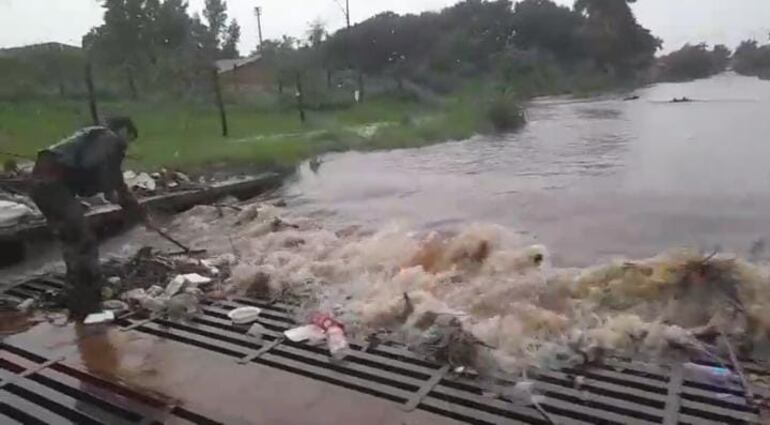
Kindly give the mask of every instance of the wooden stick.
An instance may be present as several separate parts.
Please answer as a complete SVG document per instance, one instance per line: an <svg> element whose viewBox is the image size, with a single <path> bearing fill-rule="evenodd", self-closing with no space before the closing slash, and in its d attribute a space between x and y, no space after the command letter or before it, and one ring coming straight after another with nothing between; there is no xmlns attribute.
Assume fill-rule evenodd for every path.
<svg viewBox="0 0 770 425"><path fill-rule="evenodd" d="M755 405L755 397L750 385L744 373L742 365L739 362L736 354L725 333L721 330L722 339L729 352L730 360L741 381L745 394L747 405L754 407Z"/></svg>
<svg viewBox="0 0 770 425"><path fill-rule="evenodd" d="M159 228L151 225L147 228L149 228L157 233L162 237L178 247L188 254L194 251L188 247L175 239Z"/></svg>

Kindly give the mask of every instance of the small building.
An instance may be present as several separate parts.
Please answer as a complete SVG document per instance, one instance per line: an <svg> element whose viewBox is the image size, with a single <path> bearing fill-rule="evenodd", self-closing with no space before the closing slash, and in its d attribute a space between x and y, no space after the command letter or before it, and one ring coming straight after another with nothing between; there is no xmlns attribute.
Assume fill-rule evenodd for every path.
<svg viewBox="0 0 770 425"><path fill-rule="evenodd" d="M220 82L225 89L239 91L265 90L271 85L271 79L269 70L260 54L256 54L245 58L217 60L215 64L220 77Z"/></svg>

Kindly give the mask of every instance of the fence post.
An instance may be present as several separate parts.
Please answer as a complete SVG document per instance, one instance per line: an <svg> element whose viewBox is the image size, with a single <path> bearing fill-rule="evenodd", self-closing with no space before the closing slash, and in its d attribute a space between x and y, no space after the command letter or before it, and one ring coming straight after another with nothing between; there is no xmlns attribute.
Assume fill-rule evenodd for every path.
<svg viewBox="0 0 770 425"><path fill-rule="evenodd" d="M300 74L298 71L296 74L296 90L297 106L299 111L301 123L305 123L306 119L304 108L303 92Z"/></svg>
<svg viewBox="0 0 770 425"><path fill-rule="evenodd" d="M215 99L219 110L223 137L228 137L228 127L226 113L219 81L219 75L217 67L212 67L212 80L214 88L215 94Z"/></svg>
<svg viewBox="0 0 770 425"><path fill-rule="evenodd" d="M364 77L363 70L362 72L359 68L357 78L358 85L359 99L359 103L363 103L365 94L365 90Z"/></svg>
<svg viewBox="0 0 770 425"><path fill-rule="evenodd" d="M85 77L89 100L89 107L92 119L93 125L99 125L100 123L97 105L93 79L92 65L90 60L87 60L86 64L85 73Z"/></svg>

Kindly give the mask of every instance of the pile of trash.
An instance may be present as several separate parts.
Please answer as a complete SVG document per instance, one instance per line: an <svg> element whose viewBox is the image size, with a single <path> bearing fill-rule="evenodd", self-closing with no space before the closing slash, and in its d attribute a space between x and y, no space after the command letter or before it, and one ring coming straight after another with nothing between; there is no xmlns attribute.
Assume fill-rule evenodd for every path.
<svg viewBox="0 0 770 425"><path fill-rule="evenodd" d="M473 225L458 233L411 233L393 225L373 234L354 227L332 231L305 217L292 217L290 212L266 203L243 207L216 223L203 225L200 232L228 230L231 244L241 253L229 281L240 294L299 303L297 322L312 324L314 315L322 313L343 326L346 335L359 339L398 341L436 360L478 371L501 371L518 373L532 367L558 368L596 362L615 356L658 362L708 358L729 364L729 351L761 359L770 355L767 336L770 329L770 315L764 307L770 300L770 274L765 266L724 254L706 254L684 250L673 251L642 261L620 261L586 269L553 268L546 247L525 245L517 234L499 226ZM321 334L315 328L308 339ZM181 220L195 220L194 214Z"/></svg>
<svg viewBox="0 0 770 425"><path fill-rule="evenodd" d="M200 302L204 299L220 299L228 296L223 290L223 284L230 276L230 266L237 260L231 255L223 255L202 260L187 256L171 256L156 252L149 248L143 248L133 258L126 262L112 260L103 266L103 271L108 278L103 290L103 312L86 318L86 323L100 323L113 320L117 316L130 311L144 313L148 315L163 315L175 320L188 320L200 312Z"/></svg>
<svg viewBox="0 0 770 425"><path fill-rule="evenodd" d="M105 310L137 310L183 320L197 314L202 299L219 300L238 295L298 305L295 319L301 326L285 334L290 340L327 344L334 358L344 358L348 339L400 343L439 362L486 377L504 373L522 374L530 368L561 368L601 362L613 356L656 362L686 362L701 359L728 366L738 357L761 359L770 358L770 309L770 267L725 254L678 250L640 261L623 260L584 269L555 267L545 246L528 246L520 234L500 226L470 225L458 232L414 233L394 224L374 233L356 226L331 230L315 219L296 215L281 202L265 201L252 203L199 206L176 217L171 229L194 236L192 243L220 255L204 260L167 256L145 249L128 262L106 268L111 279ZM258 316L258 310L234 312L233 320L251 324ZM249 333L260 335L258 324Z"/></svg>
<svg viewBox="0 0 770 425"><path fill-rule="evenodd" d="M168 170L164 168L159 171L151 173L142 172L138 173L131 170L124 171L124 179L127 185L139 196L149 196L176 191L198 189L202 188L201 183L194 182L183 172Z"/></svg>
<svg viewBox="0 0 770 425"><path fill-rule="evenodd" d="M27 200L17 196L11 195L5 196L5 192L0 192L0 228L12 227L41 218L42 216L40 212L34 205L30 205Z"/></svg>

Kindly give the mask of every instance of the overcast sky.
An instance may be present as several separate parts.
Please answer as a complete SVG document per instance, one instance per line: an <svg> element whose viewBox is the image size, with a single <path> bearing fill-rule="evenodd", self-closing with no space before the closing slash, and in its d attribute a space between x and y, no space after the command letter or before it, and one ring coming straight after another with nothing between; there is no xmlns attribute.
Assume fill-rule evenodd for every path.
<svg viewBox="0 0 770 425"><path fill-rule="evenodd" d="M745 38L754 38L766 42L770 31L770 0L638 0L634 8L640 22L664 40L666 52L678 48L684 43L704 41L711 44L722 43L733 47ZM52 41L79 45L82 35L101 22L102 12L99 0L0 0L0 48ZM228 0L229 14L237 19L243 28L241 53L248 53L256 46L257 34L256 18L253 13L254 6L259 5L263 7L263 31L265 38L277 38L284 34L302 38L309 23L319 18L329 29L336 29L344 25L344 17L336 0ZM438 9L456 2L455 0L350 0L352 18L355 23L382 11L391 10L401 13ZM205 0L189 0L191 10L200 10ZM560 4L571 5L574 0L556 0Z"/></svg>

